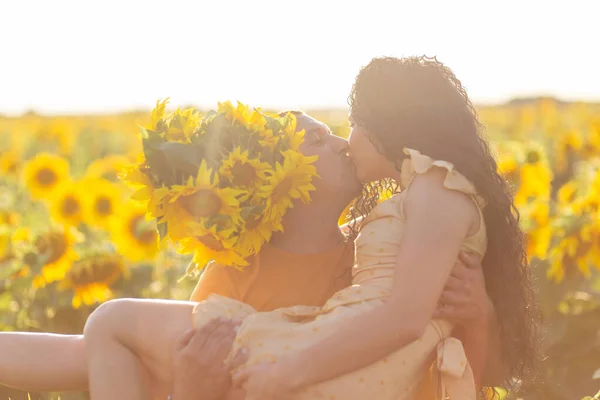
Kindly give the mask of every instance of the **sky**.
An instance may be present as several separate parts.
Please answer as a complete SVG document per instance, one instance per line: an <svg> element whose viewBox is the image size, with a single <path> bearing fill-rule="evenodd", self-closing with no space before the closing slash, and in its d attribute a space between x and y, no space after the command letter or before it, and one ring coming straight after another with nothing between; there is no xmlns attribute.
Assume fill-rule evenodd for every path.
<svg viewBox="0 0 600 400"><path fill-rule="evenodd" d="M170 97L173 105L215 106L217 101L236 100L256 106L283 108L346 107L346 100L353 81L360 68L376 56L434 55L453 70L476 103L496 103L518 96L551 95L570 100L600 100L600 62L598 16L600 12L600 1L505 0L497 1L308 0L298 1L241 0L151 1L118 0L88 1L18 1L0 0L0 114L18 114L31 109L48 114L89 112L100 113L152 107L158 98Z"/></svg>

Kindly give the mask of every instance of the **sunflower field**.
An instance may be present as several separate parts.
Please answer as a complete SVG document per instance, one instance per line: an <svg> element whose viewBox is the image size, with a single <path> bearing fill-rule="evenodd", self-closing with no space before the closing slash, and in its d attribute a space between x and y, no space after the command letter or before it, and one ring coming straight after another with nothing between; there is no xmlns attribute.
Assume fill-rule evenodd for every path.
<svg viewBox="0 0 600 400"><path fill-rule="evenodd" d="M185 275L190 258L158 246L156 224L135 201L136 188L120 180L121 170L139 160L142 152L138 126L147 126L152 118L148 111L114 115L42 116L30 113L17 117L0 117L0 329L39 332L80 333L87 317L99 304L111 298L130 297L185 299L191 294L196 279ZM528 241L528 250L543 312L545 357L539 382L525 399L546 400L572 400L596 393L600 385L600 105L587 103L563 103L552 98L513 101L504 105L479 107L478 111L497 156L500 171L512 185ZM346 110L317 110L307 112L328 124L335 134L346 137L350 131ZM25 394L0 387L0 398L27 398ZM85 394L61 394L62 399L83 399ZM57 398L58 394L36 394L32 398Z"/></svg>

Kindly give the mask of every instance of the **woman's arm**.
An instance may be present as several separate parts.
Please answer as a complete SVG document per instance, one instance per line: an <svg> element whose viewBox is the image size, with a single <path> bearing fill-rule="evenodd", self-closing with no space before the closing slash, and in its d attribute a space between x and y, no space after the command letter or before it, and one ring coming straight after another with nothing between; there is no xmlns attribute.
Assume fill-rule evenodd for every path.
<svg viewBox="0 0 600 400"><path fill-rule="evenodd" d="M463 194L445 189L441 184L446 174L441 171L433 170L415 179L405 200L405 208L407 216L406 228L402 238L396 267L392 293L385 305L343 323L325 339L302 352L276 363L281 379L288 379L294 387L301 387L328 380L371 364L421 337L434 312L440 295L454 265L463 242L478 215L474 203Z"/></svg>

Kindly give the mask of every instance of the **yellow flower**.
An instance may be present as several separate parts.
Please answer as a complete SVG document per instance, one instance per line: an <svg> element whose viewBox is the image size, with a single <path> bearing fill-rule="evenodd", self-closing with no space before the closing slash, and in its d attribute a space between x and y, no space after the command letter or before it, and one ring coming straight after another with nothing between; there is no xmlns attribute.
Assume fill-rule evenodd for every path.
<svg viewBox="0 0 600 400"><path fill-rule="evenodd" d="M200 113L192 108L182 110L178 108L170 117L167 133L167 140L176 142L189 143L192 135L199 127L201 122L201 118Z"/></svg>
<svg viewBox="0 0 600 400"><path fill-rule="evenodd" d="M272 171L270 165L257 159L249 159L247 150L243 151L238 147L231 152L227 158L223 160L219 172L219 176L229 184L237 188L243 188L249 190L256 188L263 184L267 177L267 173Z"/></svg>
<svg viewBox="0 0 600 400"><path fill-rule="evenodd" d="M218 174L211 179L212 172L207 166L206 162L202 161L195 179L191 176L185 185L174 185L169 189L165 188L157 190L162 196L162 200L165 205L165 214L158 222L167 222L169 236L175 240L179 240L195 234L190 226L189 222L199 222L218 215L227 216L237 223L239 219L239 201L237 196L242 195L243 191L227 188L218 188Z"/></svg>
<svg viewBox="0 0 600 400"><path fill-rule="evenodd" d="M574 201L577 190L577 183L574 181L569 181L560 188L557 194L557 196L559 203L567 205Z"/></svg>
<svg viewBox="0 0 600 400"><path fill-rule="evenodd" d="M527 247L527 254L529 258L536 257L542 259L546 259L550 245L552 237L552 229L550 225L547 225L534 229L526 231Z"/></svg>
<svg viewBox="0 0 600 400"><path fill-rule="evenodd" d="M160 131L166 128L165 121L164 121L166 113L166 107L169 101L169 98L165 98L165 99L157 101L154 109L151 114L151 120L150 129L154 131Z"/></svg>
<svg viewBox="0 0 600 400"><path fill-rule="evenodd" d="M52 230L41 235L34 241L35 253L35 260L33 264L42 265L40 273L34 277L33 285L36 288L44 287L46 284L63 279L73 261L78 260L78 255L73 248L74 244L83 240L80 232L73 228L68 228L63 230ZM35 265L29 265L30 269L35 267Z"/></svg>
<svg viewBox="0 0 600 400"><path fill-rule="evenodd" d="M101 178L113 181L117 179L119 173L124 170L124 168L130 164L130 159L124 155L110 155L103 158L97 159L90 163L87 168L85 174L86 178L97 179Z"/></svg>
<svg viewBox="0 0 600 400"><path fill-rule="evenodd" d="M524 219L523 225L526 232L527 254L529 258L536 257L540 259L547 259L553 232L550 222L550 209L548 201L537 199L522 208L521 213Z"/></svg>
<svg viewBox="0 0 600 400"><path fill-rule="evenodd" d="M196 235L180 240L178 244L178 251L182 254L194 254L193 261L197 266L201 268L211 260L223 266L230 266L238 268L248 265L242 254L240 254L240 249L234 249L233 246L236 240L233 229L223 229L218 232L216 224L207 229L200 229L197 225L193 227Z"/></svg>
<svg viewBox="0 0 600 400"><path fill-rule="evenodd" d="M559 283L564 279L566 272L575 267L588 279L591 275L590 266L588 262L590 250L592 249L592 242L583 237L587 234L584 230L576 235L571 235L563 238L558 245L554 247L550 250L549 257L551 262L550 267L547 271L547 278ZM584 235L580 235L583 231Z"/></svg>
<svg viewBox="0 0 600 400"><path fill-rule="evenodd" d="M0 229L0 264L1 264L12 259L14 255L13 256L12 250L10 244L10 234L7 229Z"/></svg>
<svg viewBox="0 0 600 400"><path fill-rule="evenodd" d="M138 204L134 203L128 203L119 207L119 212L111 222L111 237L113 242L119 253L132 262L151 261L154 259L158 251L158 235L155 221L149 221L145 219L146 209Z"/></svg>
<svg viewBox="0 0 600 400"><path fill-rule="evenodd" d="M111 218L115 213L117 209L121 204L121 193L118 187L113 183L104 179L87 179L81 183L86 186L85 211L85 221L90 224L103 228L108 228Z"/></svg>
<svg viewBox="0 0 600 400"><path fill-rule="evenodd" d="M164 193L164 190L155 190L148 175L142 172L141 168L145 168L143 164L141 165L137 165L125 167L119 176L126 184L134 190L134 192L131 196L131 199L145 208L149 219L162 217L164 214L164 208L161 199L161 193Z"/></svg>
<svg viewBox="0 0 600 400"><path fill-rule="evenodd" d="M57 144L60 151L63 155L70 154L77 137L78 126L71 120L61 118L59 119L52 119L46 122L46 125L44 126L37 132L38 140L46 141L50 141Z"/></svg>
<svg viewBox="0 0 600 400"><path fill-rule="evenodd" d="M582 150L583 146L583 140L579 132L572 130L565 134L559 135L558 140L556 143L556 166L559 172L565 171L568 165L569 159L572 155L577 153Z"/></svg>
<svg viewBox="0 0 600 400"><path fill-rule="evenodd" d="M256 108L251 114L248 119L247 124L248 129L254 132L259 132L265 129L265 126L267 122L263 114Z"/></svg>
<svg viewBox="0 0 600 400"><path fill-rule="evenodd" d="M552 178L553 178L552 172L539 150L531 149L527 155L527 162L521 167L520 176L520 186L515 198L515 204L520 205L526 204L530 198L549 199L550 195Z"/></svg>
<svg viewBox="0 0 600 400"><path fill-rule="evenodd" d="M271 219L262 213L255 211L256 212L251 212L245 220L246 222L235 246L241 253L246 255L253 254L259 251L263 244L269 242L273 233L277 231L283 231L283 227L280 220Z"/></svg>
<svg viewBox="0 0 600 400"><path fill-rule="evenodd" d="M20 218L19 214L13 211L1 210L0 211L0 226L5 225L11 226L15 226L19 224L20 220Z"/></svg>
<svg viewBox="0 0 600 400"><path fill-rule="evenodd" d="M296 131L297 122L297 118L293 113L289 113L283 118L285 126L284 131L284 135L288 140L288 145L291 150L299 150L300 145L304 140L305 130Z"/></svg>
<svg viewBox="0 0 600 400"><path fill-rule="evenodd" d="M15 230L11 236L11 241L14 242L29 242L31 239L31 233L29 229L25 227L20 227L16 229Z"/></svg>
<svg viewBox="0 0 600 400"><path fill-rule="evenodd" d="M20 160L16 152L12 151L8 151L0 154L0 175L9 176L13 176L17 175L19 170L20 164Z"/></svg>
<svg viewBox="0 0 600 400"><path fill-rule="evenodd" d="M288 150L282 153L285 156L283 164L277 163L274 173L267 180L267 184L259 190L259 195L266 199L267 210L266 214L272 219L277 220L283 216L289 208L293 207L293 201L299 199L306 203L310 203L310 197L309 192L316 189L311 182L313 177L317 176L316 169L312 164L317 160L317 156L307 157L298 152L292 150Z"/></svg>
<svg viewBox="0 0 600 400"><path fill-rule="evenodd" d="M515 182L517 177L518 177L519 165L517 161L514 157L505 156L505 157L499 159L498 164L498 169L500 174L506 179L511 182Z"/></svg>
<svg viewBox="0 0 600 400"><path fill-rule="evenodd" d="M36 156L25 164L23 174L25 183L34 199L41 199L49 195L56 187L60 183L69 177L69 164L64 158L54 155L46 153L41 153Z"/></svg>
<svg viewBox="0 0 600 400"><path fill-rule="evenodd" d="M81 196L84 190L82 186L73 181L67 180L58 185L52 195L50 203L50 212L53 219L59 223L70 226L77 226L82 221L84 208L83 201Z"/></svg>
<svg viewBox="0 0 600 400"><path fill-rule="evenodd" d="M248 126L250 118L250 114L248 106L245 105L238 101L237 107L233 106L230 101L227 101L223 103L218 103L218 113L224 113L228 120L233 122L237 122L244 126Z"/></svg>
<svg viewBox="0 0 600 400"><path fill-rule="evenodd" d="M125 266L121 256L114 254L99 254L86 257L80 260L74 262L67 272L65 277L59 284L59 290L73 289L74 295L72 301L72 306L77 309L83 304L90 305L104 302L112 297L110 286L122 276L125 271Z"/></svg>

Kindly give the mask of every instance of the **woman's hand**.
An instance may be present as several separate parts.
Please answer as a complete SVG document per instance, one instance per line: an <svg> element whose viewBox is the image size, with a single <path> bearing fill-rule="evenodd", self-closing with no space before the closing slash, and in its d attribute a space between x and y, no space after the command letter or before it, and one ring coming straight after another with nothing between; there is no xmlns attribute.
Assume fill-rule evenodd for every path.
<svg viewBox="0 0 600 400"><path fill-rule="evenodd" d="M249 367L242 368L233 374L233 387L244 388L246 395L245 400L284 400L290 397L297 388L293 384L292 380L285 378L281 372L280 365L276 363L272 364L263 363L254 365Z"/></svg>
<svg viewBox="0 0 600 400"><path fill-rule="evenodd" d="M486 292L485 281L481 265L481 258L476 254L462 252L459 256L459 260L454 267L441 296L436 310L433 317L437 319L444 319L454 323L463 327L482 324L487 321L493 309L492 303Z"/></svg>

